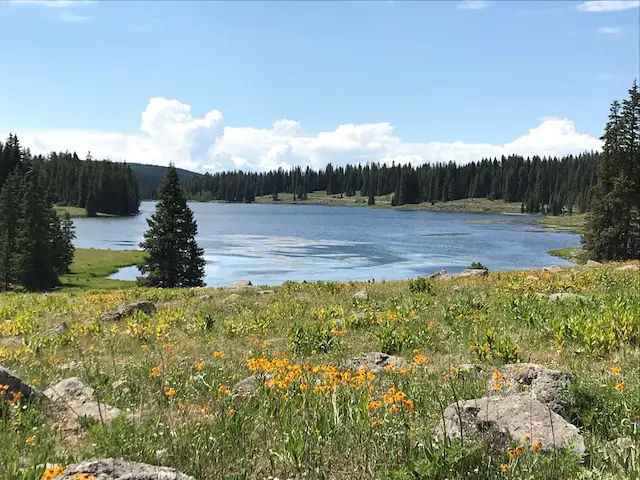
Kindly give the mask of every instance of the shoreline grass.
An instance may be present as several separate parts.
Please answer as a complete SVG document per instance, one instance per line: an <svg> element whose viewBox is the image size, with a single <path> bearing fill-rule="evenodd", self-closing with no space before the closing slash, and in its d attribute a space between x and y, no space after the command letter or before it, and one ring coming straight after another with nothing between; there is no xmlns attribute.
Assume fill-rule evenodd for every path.
<svg viewBox="0 0 640 480"><path fill-rule="evenodd" d="M117 272L120 268L143 264L146 256L145 252L136 250L76 249L74 253L74 259L70 268L71 272L60 276L62 288L99 289L118 289L136 286L134 281L114 280L107 277Z"/></svg>
<svg viewBox="0 0 640 480"><path fill-rule="evenodd" d="M586 214L581 214L575 213L573 214L566 214L559 216L548 216L532 221L532 224L537 225L541 225L547 228L563 231L570 233L583 234L586 220Z"/></svg>
<svg viewBox="0 0 640 480"><path fill-rule="evenodd" d="M86 209L81 207L61 205L53 205L54 209L60 218L67 212L71 218L87 218ZM116 215L101 213L97 213L96 216L99 217L115 217Z"/></svg>

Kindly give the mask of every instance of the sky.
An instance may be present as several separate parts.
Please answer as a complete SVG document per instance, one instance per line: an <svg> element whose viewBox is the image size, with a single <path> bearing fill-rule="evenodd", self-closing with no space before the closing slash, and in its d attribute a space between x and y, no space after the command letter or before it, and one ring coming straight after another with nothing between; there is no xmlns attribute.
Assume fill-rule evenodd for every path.
<svg viewBox="0 0 640 480"><path fill-rule="evenodd" d="M464 162L505 154L560 155L598 149L611 101L624 98L635 77L640 80L640 0L566 1L342 1L252 2L164 1L0 0L0 139L12 132L35 154L66 150L112 160L176 166L202 172L240 169L258 171L296 166L320 168L332 164L379 162L395 163Z"/></svg>

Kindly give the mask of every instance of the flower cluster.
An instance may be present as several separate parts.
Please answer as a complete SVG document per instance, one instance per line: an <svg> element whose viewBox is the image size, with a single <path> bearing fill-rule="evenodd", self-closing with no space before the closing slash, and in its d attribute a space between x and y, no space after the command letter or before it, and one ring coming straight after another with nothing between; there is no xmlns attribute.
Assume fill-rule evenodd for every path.
<svg viewBox="0 0 640 480"><path fill-rule="evenodd" d="M57 465L51 467L49 467L45 470L40 478L40 480L51 480L64 474L64 470L61 466Z"/></svg>

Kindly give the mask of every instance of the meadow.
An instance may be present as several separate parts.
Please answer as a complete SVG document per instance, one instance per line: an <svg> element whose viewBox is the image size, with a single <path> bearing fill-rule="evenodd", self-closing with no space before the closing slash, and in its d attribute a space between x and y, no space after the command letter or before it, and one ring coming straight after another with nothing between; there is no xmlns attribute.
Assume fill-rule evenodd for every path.
<svg viewBox="0 0 640 480"><path fill-rule="evenodd" d="M198 479L634 479L640 478L640 271L611 268L569 268L558 271L499 272L480 277L377 283L287 283L279 287L209 288L174 290L127 288L115 290L68 289L46 294L0 293L0 363L40 390L67 377L78 377L95 389L99 402L119 408L123 413L110 422L84 418L72 431L51 422L46 405L37 402L26 407L7 397L4 416L0 411L0 478L9 479L55 478L57 466L92 457L116 457L172 467ZM584 435L586 452L582 459L563 452L545 453L522 438L500 452L486 444L436 439L434 432L447 405L483 396L487 380L505 363L533 362L576 375L576 380L564 397L565 416ZM340 362L363 352L383 352L403 357L408 365L374 373L344 368ZM158 310L149 315L139 311L115 321L99 319L129 301L151 301ZM240 395L233 386L255 374L254 392ZM459 368L461 364L472 364L478 375ZM547 296L556 293L571 294L554 301ZM62 321L69 327L65 330L55 329Z"/></svg>

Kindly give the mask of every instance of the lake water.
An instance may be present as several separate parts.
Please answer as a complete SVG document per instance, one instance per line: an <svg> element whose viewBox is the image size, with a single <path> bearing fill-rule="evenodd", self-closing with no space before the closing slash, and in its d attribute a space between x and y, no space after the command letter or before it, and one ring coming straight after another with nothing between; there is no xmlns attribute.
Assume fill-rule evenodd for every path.
<svg viewBox="0 0 640 480"><path fill-rule="evenodd" d="M480 261L492 270L530 269L555 264L560 265L569 263L545 253L551 249L579 246L579 236L534 227L528 222L537 217L513 215L404 211L333 206L191 203L199 229L197 241L205 251L207 286L228 285L235 280L250 279L254 284L276 285L288 280L300 281L335 280L394 280L428 275L442 268L452 273L460 272L473 261ZM119 249L137 249L147 225L146 219L155 209L154 202L142 202L140 215L126 218L83 218L74 220L77 235L75 246L81 248ZM122 269L110 278L133 280L139 274L136 266Z"/></svg>

